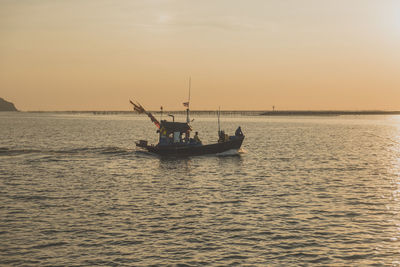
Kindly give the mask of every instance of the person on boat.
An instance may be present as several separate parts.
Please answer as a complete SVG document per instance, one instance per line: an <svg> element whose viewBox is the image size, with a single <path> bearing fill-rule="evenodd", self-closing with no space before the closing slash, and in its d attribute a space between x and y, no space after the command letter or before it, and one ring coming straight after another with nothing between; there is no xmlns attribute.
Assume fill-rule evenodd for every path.
<svg viewBox="0 0 400 267"><path fill-rule="evenodd" d="M224 142L225 136L225 132L221 130L220 132L219 130L219 136L218 143L220 143Z"/></svg>
<svg viewBox="0 0 400 267"><path fill-rule="evenodd" d="M190 131L189 130L185 132L184 142L187 143L190 141Z"/></svg>
<svg viewBox="0 0 400 267"><path fill-rule="evenodd" d="M163 127L162 126L160 130L161 134L161 135L166 136L167 134L167 132L165 128Z"/></svg>
<svg viewBox="0 0 400 267"><path fill-rule="evenodd" d="M168 134L167 137L167 142L168 144L172 144L174 139L173 134L173 132L172 132Z"/></svg>
<svg viewBox="0 0 400 267"><path fill-rule="evenodd" d="M240 126L236 129L235 134L235 136L240 137L238 136L243 136L243 133Z"/></svg>
<svg viewBox="0 0 400 267"><path fill-rule="evenodd" d="M229 135L224 132L226 131L221 130L219 133L219 138L218 143L221 143L229 141Z"/></svg>
<svg viewBox="0 0 400 267"><path fill-rule="evenodd" d="M168 144L167 132L166 131L164 127L163 127L159 130L160 134L160 138L159 143L162 144Z"/></svg>
<svg viewBox="0 0 400 267"><path fill-rule="evenodd" d="M201 144L202 143L198 135L198 132L195 132L195 134L193 138L195 142Z"/></svg>

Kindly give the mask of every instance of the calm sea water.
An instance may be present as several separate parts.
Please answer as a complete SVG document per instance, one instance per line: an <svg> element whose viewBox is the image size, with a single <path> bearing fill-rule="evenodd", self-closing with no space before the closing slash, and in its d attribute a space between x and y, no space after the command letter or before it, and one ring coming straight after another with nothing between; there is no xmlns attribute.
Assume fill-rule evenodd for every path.
<svg viewBox="0 0 400 267"><path fill-rule="evenodd" d="M169 265L186 266L213 265L217 266L234 265L262 266L301 265L358 266L365 265L400 266L400 116L278 117L222 117L222 128L232 133L240 124L246 137L241 154L230 156L207 156L184 158L163 158L135 151L134 141L142 138L156 142L155 128L147 118L133 115L85 115L18 113L0 113L0 265L73 266L126 266ZM196 117L193 124L205 144L217 140L217 121L211 117Z"/></svg>

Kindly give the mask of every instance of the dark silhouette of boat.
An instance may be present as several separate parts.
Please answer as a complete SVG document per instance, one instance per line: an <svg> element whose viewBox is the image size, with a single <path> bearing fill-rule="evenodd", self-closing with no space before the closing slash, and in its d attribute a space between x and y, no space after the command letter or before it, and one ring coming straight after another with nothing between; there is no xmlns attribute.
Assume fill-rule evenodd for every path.
<svg viewBox="0 0 400 267"><path fill-rule="evenodd" d="M233 136L228 136L224 131L218 130L219 139L217 143L209 144L203 144L200 140L197 131L193 138L190 135L192 128L190 125L189 112L189 108L187 108L187 122L179 122L162 120L159 122L151 113L147 111L138 103L129 102L133 105L135 111L139 113L144 113L148 115L152 122L156 125L159 136L159 144L148 144L148 141L144 140L140 140L136 142L136 146L149 152L164 156L189 156L222 153L231 150L239 150L245 137L242 132L240 126L238 128ZM188 102L183 104L188 107Z"/></svg>

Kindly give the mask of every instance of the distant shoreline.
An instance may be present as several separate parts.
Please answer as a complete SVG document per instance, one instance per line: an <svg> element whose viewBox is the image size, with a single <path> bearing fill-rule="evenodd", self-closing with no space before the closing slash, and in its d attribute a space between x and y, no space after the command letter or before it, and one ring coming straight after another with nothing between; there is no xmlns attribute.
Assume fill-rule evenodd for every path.
<svg viewBox="0 0 400 267"><path fill-rule="evenodd" d="M351 115L400 115L400 111L268 111L260 114L260 115L267 116L330 116Z"/></svg>
<svg viewBox="0 0 400 267"><path fill-rule="evenodd" d="M325 111L311 110L307 111L301 110L293 110L271 111L262 111L240 110L221 110L221 115L229 115L236 116L234 115L253 116L330 116L353 115L400 115L400 111L384 111L376 110L354 111ZM48 113L71 114L89 114L100 115L135 114L134 111L24 111L30 113ZM189 112L193 115L217 115L217 110L194 110ZM187 111L181 110L183 111L164 111L163 114L165 115L169 114L178 115L185 115ZM150 111L155 115L160 115L160 111Z"/></svg>

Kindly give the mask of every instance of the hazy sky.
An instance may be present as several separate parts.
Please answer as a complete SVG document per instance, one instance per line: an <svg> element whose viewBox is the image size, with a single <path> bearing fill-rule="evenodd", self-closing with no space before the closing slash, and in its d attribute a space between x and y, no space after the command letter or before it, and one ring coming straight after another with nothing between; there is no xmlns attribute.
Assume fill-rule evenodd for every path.
<svg viewBox="0 0 400 267"><path fill-rule="evenodd" d="M356 110L367 109L400 110L400 0L249 0L245 1L223 0L180 1L166 0L121 1L89 0L16 0L0 0L0 96L15 103L20 110L129 110L129 98L138 100L148 109L183 109L182 102L187 100L189 76L192 77L191 109L245 109L268 110L274 105L279 109L345 109Z"/></svg>

